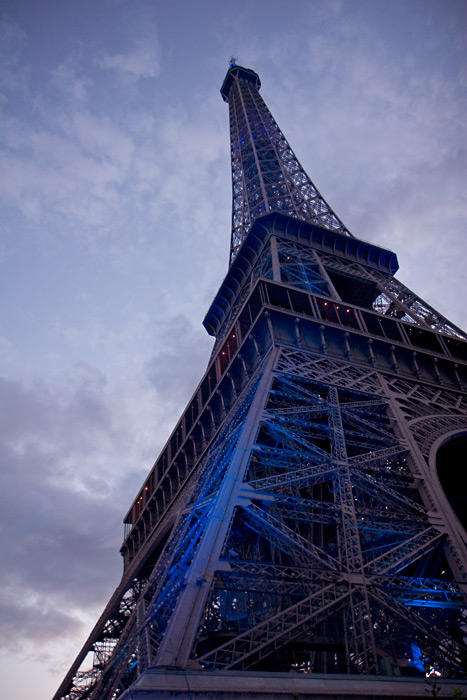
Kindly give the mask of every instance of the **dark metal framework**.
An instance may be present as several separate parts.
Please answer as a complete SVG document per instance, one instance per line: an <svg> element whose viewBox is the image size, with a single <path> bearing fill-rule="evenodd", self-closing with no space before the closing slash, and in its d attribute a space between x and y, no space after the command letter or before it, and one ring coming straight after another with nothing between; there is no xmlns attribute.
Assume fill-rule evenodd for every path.
<svg viewBox="0 0 467 700"><path fill-rule="evenodd" d="M228 72L221 89L222 98L229 103L233 198L231 261L234 259L253 222L260 216L272 211L279 211L302 220L312 222L347 235L351 235L320 194L300 164L259 93L261 83L258 75L254 71L233 64Z"/></svg>
<svg viewBox="0 0 467 700"><path fill-rule="evenodd" d="M230 107L233 180L233 226L230 269L203 323L216 340L206 373L128 513L122 553L126 564L123 579L56 695L55 700L138 698L139 687L152 688L152 697L197 697L177 684L181 674L204 674L204 692L227 672L271 675L271 684L245 686L250 697L273 697L278 674L306 674L309 681L299 697L319 695L312 678L347 678L347 696L364 697L363 691L352 692L351 680L362 676L394 682L410 677L434 683L461 682L467 671L465 638L467 577L466 534L441 487L436 468L436 450L452 437L467 435L467 336L393 277L398 263L395 254L352 237L319 194L299 164L259 95L259 76L233 64L220 91Z"/></svg>

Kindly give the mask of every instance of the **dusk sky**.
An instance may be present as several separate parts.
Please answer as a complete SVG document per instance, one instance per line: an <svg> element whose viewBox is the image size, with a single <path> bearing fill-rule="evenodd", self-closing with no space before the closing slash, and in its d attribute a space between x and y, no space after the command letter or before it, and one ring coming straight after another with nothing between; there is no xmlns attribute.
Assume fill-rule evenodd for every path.
<svg viewBox="0 0 467 700"><path fill-rule="evenodd" d="M0 160L0 449L1 473L0 668L2 700L50 700L121 577L122 519L203 373L213 344L201 322L227 269L230 235L231 199L228 108L218 93L231 55L260 74L262 95L311 179L345 225L356 236L394 250L400 262L399 279L458 326L467 328L466 292L467 4L464 0L200 0L3 0L1 20L0 103L2 121Z"/></svg>

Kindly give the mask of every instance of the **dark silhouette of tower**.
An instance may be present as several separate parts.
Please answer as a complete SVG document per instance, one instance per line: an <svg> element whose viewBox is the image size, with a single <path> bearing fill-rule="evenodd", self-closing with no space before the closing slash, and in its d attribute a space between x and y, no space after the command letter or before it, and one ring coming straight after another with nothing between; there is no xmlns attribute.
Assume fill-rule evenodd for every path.
<svg viewBox="0 0 467 700"><path fill-rule="evenodd" d="M259 75L232 62L220 92L229 105L233 187L232 241L229 269L203 323L216 342L206 372L125 518L127 530L122 549L125 567L121 582L56 695L57 699L241 698L426 697L426 693L452 694L454 685L464 688L467 660L465 643L467 566L464 498L459 490L467 445L467 336L393 277L398 267L396 254L352 236L327 204L301 166L259 94Z"/></svg>

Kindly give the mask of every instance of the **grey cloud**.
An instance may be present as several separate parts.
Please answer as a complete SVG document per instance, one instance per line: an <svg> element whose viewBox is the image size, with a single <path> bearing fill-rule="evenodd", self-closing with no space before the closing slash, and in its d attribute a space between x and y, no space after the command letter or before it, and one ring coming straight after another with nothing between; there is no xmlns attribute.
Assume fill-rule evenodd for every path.
<svg viewBox="0 0 467 700"><path fill-rule="evenodd" d="M182 402L186 401L195 388L206 368L209 355L209 347L213 343L208 338L205 342L201 342L200 334L194 329L189 319L180 314L163 324L163 328L159 335L161 339L165 336L168 342L164 348L163 344L155 354L146 363L146 371L148 379L163 401L170 405L174 403L180 410ZM179 417L174 413L173 421Z"/></svg>
<svg viewBox="0 0 467 700"><path fill-rule="evenodd" d="M26 34L16 22L10 17L6 15L0 18L0 89L14 93L18 92L24 94L25 82L29 72L20 63L22 53L26 39Z"/></svg>
<svg viewBox="0 0 467 700"><path fill-rule="evenodd" d="M82 623L78 610L103 605L111 587L117 583L121 567L119 553L121 518L128 505L128 492L133 493L151 463L140 459L148 451L146 443L128 448L133 421L144 422L122 398L122 404L115 409L107 379L102 372L81 363L60 390L38 382L29 386L13 380L1 381L0 391L4 404L0 426L0 515L4 546L0 583L3 596L0 605L4 610L2 639L6 645L16 644L19 650L23 639L45 642L76 633ZM146 380L159 397L159 408L145 418L165 438L203 370L207 357L206 346L197 346L197 335L186 318L178 316L158 326L159 352L146 363ZM134 459L134 471L130 474L126 465ZM186 357L190 352L191 362L187 368ZM140 387L140 396L144 400L144 387ZM170 350L174 342L177 351Z"/></svg>
<svg viewBox="0 0 467 700"><path fill-rule="evenodd" d="M52 602L45 605L43 601L25 602L18 599L18 590L16 589L10 593L4 591L0 595L0 619L2 619L2 646L11 653L24 653L25 638L35 643L46 644L52 639L60 637L64 638L82 633L82 624L80 620L67 612L57 610Z"/></svg>
<svg viewBox="0 0 467 700"><path fill-rule="evenodd" d="M50 640L64 633L74 633L80 617L69 611L101 604L110 587L117 582L121 564L118 552L121 516L124 509L121 487L129 477L111 464L122 445L118 442L120 430L112 431L111 411L100 396L104 379L88 372L69 393L68 401L64 401L42 386L27 387L12 381L2 383L0 394L7 405L0 429L0 455L1 469L0 510L3 545L1 583L4 597L2 603L8 611L3 618L6 629L0 639L8 645L13 635L19 644L21 639ZM109 463L101 465L102 442L108 440L111 431L115 451L109 450Z"/></svg>
<svg viewBox="0 0 467 700"><path fill-rule="evenodd" d="M104 69L115 69L121 71L124 75L130 79L153 78L159 74L160 68L158 54L154 46L147 44L134 49L126 54L121 53L113 54L103 54L98 61L98 65Z"/></svg>

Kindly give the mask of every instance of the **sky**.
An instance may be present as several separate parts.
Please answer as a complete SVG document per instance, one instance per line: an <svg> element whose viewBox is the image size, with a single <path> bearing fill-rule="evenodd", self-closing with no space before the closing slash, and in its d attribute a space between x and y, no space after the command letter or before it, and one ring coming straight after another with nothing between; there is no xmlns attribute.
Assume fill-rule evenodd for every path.
<svg viewBox="0 0 467 700"><path fill-rule="evenodd" d="M213 345L201 322L227 269L230 238L231 196L228 107L218 94L231 56L260 74L263 96L304 168L334 211L354 235L397 252L400 264L399 279L458 326L467 329L466 290L467 3L463 0L242 0L227 3L222 0L3 0L0 18L0 508L1 547L0 594L0 673L3 700L50 700L121 577L122 519L204 372Z"/></svg>

